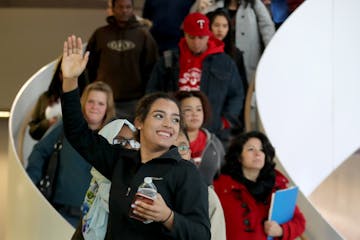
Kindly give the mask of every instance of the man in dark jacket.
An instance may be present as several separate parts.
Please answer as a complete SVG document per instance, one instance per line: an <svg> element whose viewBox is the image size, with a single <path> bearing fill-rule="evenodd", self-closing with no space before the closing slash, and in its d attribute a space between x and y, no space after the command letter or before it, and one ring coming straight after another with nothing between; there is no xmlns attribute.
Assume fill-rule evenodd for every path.
<svg viewBox="0 0 360 240"><path fill-rule="evenodd" d="M191 7L195 2L195 0L145 0L143 8L143 17L150 20L153 24L150 30L159 47L159 52L163 54L163 51L171 49L176 48L179 41L182 36L181 25L185 17L189 12Z"/></svg>
<svg viewBox="0 0 360 240"><path fill-rule="evenodd" d="M169 51L156 63L147 86L146 92L163 91L167 91L174 92L179 90L184 91L196 91L200 90L206 94L212 108L212 121L207 128L214 133L225 143L228 141L231 128L238 127L238 118L243 108L244 88L236 66L231 57L224 53L224 43L213 37L209 27L209 21L206 16L199 13L192 13L185 18L183 26L185 34L184 38L180 40L178 51Z"/></svg>
<svg viewBox="0 0 360 240"><path fill-rule="evenodd" d="M133 4L133 0L112 0L112 9L113 15L107 18L108 25L99 28L94 32L87 45L87 51L90 51L89 61L87 65L87 70L89 82L98 81L103 81L109 84L112 88L117 111L117 117L133 120L134 111L137 100L144 95L147 82L152 69L157 59L157 47L155 42L148 30L148 26L138 21L134 15Z"/></svg>

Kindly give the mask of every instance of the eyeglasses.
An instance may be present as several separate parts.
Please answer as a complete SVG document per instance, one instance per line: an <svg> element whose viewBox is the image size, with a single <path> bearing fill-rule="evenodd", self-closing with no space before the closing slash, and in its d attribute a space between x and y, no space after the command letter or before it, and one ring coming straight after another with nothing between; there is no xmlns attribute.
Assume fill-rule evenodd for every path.
<svg viewBox="0 0 360 240"><path fill-rule="evenodd" d="M181 144L181 145L178 146L178 151L180 155L184 155L188 153L189 153L190 147L186 145Z"/></svg>
<svg viewBox="0 0 360 240"><path fill-rule="evenodd" d="M113 144L118 144L122 146L123 147L130 146L131 149L139 149L140 147L140 143L138 142L134 139L118 138L114 138L113 140Z"/></svg>

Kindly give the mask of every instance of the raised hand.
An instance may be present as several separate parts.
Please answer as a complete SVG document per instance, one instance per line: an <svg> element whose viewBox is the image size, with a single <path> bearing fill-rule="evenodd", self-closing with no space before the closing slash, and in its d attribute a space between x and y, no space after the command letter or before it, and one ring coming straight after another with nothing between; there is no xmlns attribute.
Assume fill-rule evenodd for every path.
<svg viewBox="0 0 360 240"><path fill-rule="evenodd" d="M63 80L63 90L66 92L75 89L77 86L77 79L84 70L88 61L89 56L89 52L83 53L83 46L81 38L80 38L73 35L68 37L64 44L63 50L62 65L61 65Z"/></svg>

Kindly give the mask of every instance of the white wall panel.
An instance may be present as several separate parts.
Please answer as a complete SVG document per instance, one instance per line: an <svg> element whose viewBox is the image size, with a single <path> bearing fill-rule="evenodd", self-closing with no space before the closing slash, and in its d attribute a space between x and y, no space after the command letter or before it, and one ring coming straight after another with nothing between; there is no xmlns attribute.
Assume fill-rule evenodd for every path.
<svg viewBox="0 0 360 240"><path fill-rule="evenodd" d="M260 116L265 130L276 148L278 157L288 174L300 188L307 198L332 174L336 177L333 173L360 146L359 138L360 134L360 96L359 92L360 86L359 76L360 64L360 29L357 25L360 21L360 1L354 0L307 0L285 23L279 30L267 48L258 67L256 83L256 94ZM350 189L355 187L354 179L341 175L341 182L332 179L328 182L334 183L333 187L326 183L324 193L355 192ZM325 234L320 237L321 233L318 220L310 216L315 212L307 214L310 231L318 235L313 239L328 239ZM332 196L338 200L331 202L344 205L336 207L339 209L346 209L345 205L354 203L357 196L350 194L346 194L339 196ZM331 214L331 207L324 209L326 205L321 205L320 193L316 193L317 206L323 206L322 211ZM353 221L342 213L331 217L334 219L342 217L344 223L348 220ZM302 204L303 211L307 213L310 208L308 204ZM356 226L347 224L347 229L355 230ZM358 208L351 204L352 211L358 212ZM332 239L341 237L335 234ZM332 194L325 195L329 198Z"/></svg>
<svg viewBox="0 0 360 240"><path fill-rule="evenodd" d="M62 240L71 238L74 229L48 202L41 194L28 176L19 159L18 153L18 139L20 134L19 130L25 117L34 105L39 95L46 89L50 82L56 62L54 61L45 66L36 73L26 82L17 95L13 104L9 121L9 142L8 183L7 204L5 240L12 240L22 239L31 240L43 240L47 239ZM29 141L24 143L28 153L34 142Z"/></svg>
<svg viewBox="0 0 360 240"><path fill-rule="evenodd" d="M258 100L259 111L266 131L277 148L279 158L291 176L301 188L305 195L309 195L335 168L360 146L358 139L360 132L360 116L357 105L360 101L359 91L360 87L359 75L360 63L358 59L360 55L360 28L355 28L355 23L360 21L360 15L357 11L360 1L349 1L307 0L282 27L273 39L263 56L258 68L256 89Z"/></svg>
<svg viewBox="0 0 360 240"><path fill-rule="evenodd" d="M279 30L269 45L263 56L258 68L256 83L256 88L259 111L264 127L276 148L278 157L292 178L301 188L306 196L332 171L333 165L333 111L332 102L333 96L332 55L332 7L328 0L308 0L297 10Z"/></svg>
<svg viewBox="0 0 360 240"><path fill-rule="evenodd" d="M360 110L359 106L360 102L360 28L358 25L360 21L360 1L354 0L336 0L334 6L333 40L334 52L332 59L333 63L334 93L334 150L335 166L340 165L351 154L360 147Z"/></svg>

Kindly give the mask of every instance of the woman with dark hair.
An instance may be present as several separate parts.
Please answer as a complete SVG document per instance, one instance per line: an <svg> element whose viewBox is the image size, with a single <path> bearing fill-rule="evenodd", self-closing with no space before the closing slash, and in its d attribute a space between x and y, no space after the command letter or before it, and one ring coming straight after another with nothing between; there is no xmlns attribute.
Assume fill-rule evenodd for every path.
<svg viewBox="0 0 360 240"><path fill-rule="evenodd" d="M219 174L225 152L221 141L212 133L211 133L204 127L210 119L210 106L206 95L199 91L180 91L175 94L175 96L179 101L186 131L189 137L191 153L191 158L195 163L208 186L213 184L213 180L215 175Z"/></svg>
<svg viewBox="0 0 360 240"><path fill-rule="evenodd" d="M141 146L139 151L126 149L118 145L112 145L103 137L89 129L86 124L80 109L77 85L77 79L85 67L88 59L89 53L82 54L82 39L71 36L65 41L64 45L62 69L63 73L63 86L62 105L65 134L76 150L105 177L112 182L109 199L109 224L105 239L146 240L157 239L210 239L210 225L208 211L208 197L207 188L195 166L191 163L182 159L177 148L173 146L178 136L181 123L180 109L176 100L172 97L165 93L155 93L145 96L139 100L135 113L135 126L139 132L138 136ZM133 201L138 188L143 181L145 177L151 177L158 190L156 196L150 203L140 200ZM146 219L145 223L129 216Z"/></svg>
<svg viewBox="0 0 360 240"><path fill-rule="evenodd" d="M225 46L224 51L233 59L237 66L239 74L241 78L244 89L245 96L248 88L248 81L244 64L243 53L235 45L234 33L230 18L227 12L223 9L216 9L216 10L207 14L210 21L210 29L216 38L224 42ZM239 117L239 125L235 127L232 131L235 133L239 133L243 131L245 125L244 120L244 115L245 107L244 107ZM245 97L243 100L243 106L245 105Z"/></svg>
<svg viewBox="0 0 360 240"><path fill-rule="evenodd" d="M227 239L235 240L246 239L267 239L267 235L276 238L286 240L294 239L302 234L305 229L305 219L298 207L296 207L293 218L289 221L283 224L279 224L274 221L268 221L271 196L276 190L287 188L288 179L276 169L274 161L275 151L267 137L261 132L254 131L242 134L233 139L225 156L225 163L220 176L214 183L215 190L219 197L224 211L226 226Z"/></svg>
<svg viewBox="0 0 360 240"><path fill-rule="evenodd" d="M270 41L275 32L275 27L268 10L262 1L263 0L224 0L224 6L229 14L235 35L235 45L243 52L245 69L246 69L247 79L249 81L254 78L254 75L260 58L264 49Z"/></svg>
<svg viewBox="0 0 360 240"><path fill-rule="evenodd" d="M232 57L236 64L238 69L238 71L243 83L245 93L247 92L248 84L246 74L243 57L243 53L235 46L235 39L234 35L233 28L229 14L223 9L219 8L214 11L207 14L210 22L210 29L214 35L214 37L224 42L225 45L224 50L228 55Z"/></svg>

